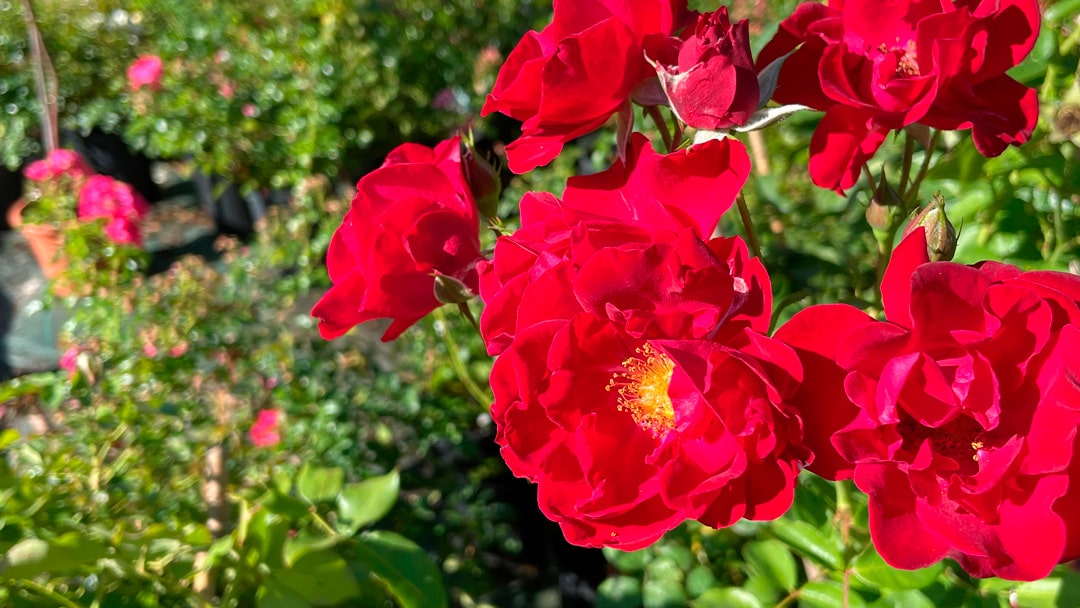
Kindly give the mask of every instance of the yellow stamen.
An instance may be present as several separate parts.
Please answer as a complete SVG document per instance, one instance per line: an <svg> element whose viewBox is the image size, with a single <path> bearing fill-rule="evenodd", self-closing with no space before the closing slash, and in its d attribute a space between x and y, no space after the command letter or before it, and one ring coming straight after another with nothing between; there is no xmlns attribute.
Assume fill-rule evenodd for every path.
<svg viewBox="0 0 1080 608"><path fill-rule="evenodd" d="M675 366L669 357L647 343L635 350L638 356L631 356L621 362L625 372L617 372L609 381L606 390L616 389L618 394L618 411L629 411L636 424L644 430L651 432L654 438L674 428L675 424L673 403L668 395L668 390Z"/></svg>

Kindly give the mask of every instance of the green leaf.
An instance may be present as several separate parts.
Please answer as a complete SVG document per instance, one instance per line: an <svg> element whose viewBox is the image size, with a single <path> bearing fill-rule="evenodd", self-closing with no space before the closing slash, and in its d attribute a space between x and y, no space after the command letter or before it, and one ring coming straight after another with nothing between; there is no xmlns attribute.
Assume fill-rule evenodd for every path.
<svg viewBox="0 0 1080 608"><path fill-rule="evenodd" d="M296 596L315 606L328 606L335 605L360 596L361 588L344 558L331 549L317 550L301 556L290 568L275 570L272 575L279 585L270 587L266 593L273 594L267 601L279 596L284 597Z"/></svg>
<svg viewBox="0 0 1080 608"><path fill-rule="evenodd" d="M943 566L940 562L929 567L916 570L900 570L892 567L883 560L876 550L871 547L856 559L853 565L853 573L856 579L872 588L903 590L922 588L933 583L943 570Z"/></svg>
<svg viewBox="0 0 1080 608"><path fill-rule="evenodd" d="M377 521L386 515L396 502L400 487L400 478L396 469L387 474L355 483L346 485L337 498L339 521L339 528L350 536L360 529Z"/></svg>
<svg viewBox="0 0 1080 608"><path fill-rule="evenodd" d="M643 600L641 586L641 582L637 577L621 576L615 576L605 580L598 586L596 608L641 608Z"/></svg>
<svg viewBox="0 0 1080 608"><path fill-rule="evenodd" d="M44 572L56 574L66 573L95 562L108 554L108 548L104 542L98 539L75 532L69 532L50 541L35 539L28 539L18 542L8 550L0 561L0 576L12 578L32 578Z"/></svg>
<svg viewBox="0 0 1080 608"><path fill-rule="evenodd" d="M602 551L607 561L622 573L634 573L643 571L648 563L653 559L653 553L650 549L645 549L634 551L624 551L605 546Z"/></svg>
<svg viewBox="0 0 1080 608"><path fill-rule="evenodd" d="M769 529L774 537L790 547L800 554L834 570L842 570L844 566L844 561L841 541L837 538L827 536L822 532L805 522L783 518L776 520L770 525Z"/></svg>
<svg viewBox="0 0 1080 608"><path fill-rule="evenodd" d="M299 472L297 479L297 489L301 497L312 503L316 503L330 500L336 497L341 491L344 480L344 470L337 467L315 467L308 465L304 465Z"/></svg>
<svg viewBox="0 0 1080 608"><path fill-rule="evenodd" d="M751 541L743 547L743 554L747 564L752 570L762 575L778 587L790 592L796 588L798 572L796 559L787 546L776 540Z"/></svg>
<svg viewBox="0 0 1080 608"><path fill-rule="evenodd" d="M49 547L46 541L38 539L26 539L17 543L8 550L0 561L0 575L16 578L32 577L45 571L44 564L49 552Z"/></svg>
<svg viewBox="0 0 1080 608"><path fill-rule="evenodd" d="M327 536L315 536L305 533L295 537L286 539L284 543L284 566L291 567L304 556L313 552L331 548L343 540L341 537Z"/></svg>
<svg viewBox="0 0 1080 608"><path fill-rule="evenodd" d="M688 596L696 598L717 585L717 580L715 575L709 567L702 565L698 565L689 571L686 576L685 586Z"/></svg>
<svg viewBox="0 0 1080 608"><path fill-rule="evenodd" d="M707 591L691 603L692 608L763 608L763 604L752 594L743 589L734 587L716 588Z"/></svg>
<svg viewBox="0 0 1080 608"><path fill-rule="evenodd" d="M1080 574L1067 570L1063 572L1059 575L1035 581L1018 584L1009 596L1010 600L1015 598L1017 605L1027 608L1056 608L1064 606L1080 606Z"/></svg>
<svg viewBox="0 0 1080 608"><path fill-rule="evenodd" d="M646 580L643 586L642 599L643 608L677 608L687 605L687 597L681 582L669 578L657 580Z"/></svg>
<svg viewBox="0 0 1080 608"><path fill-rule="evenodd" d="M438 568L431 561L423 550L413 542L395 533L383 531L364 532L359 538L355 548L357 565L384 586L404 608L434 608L447 605L448 601Z"/></svg>
<svg viewBox="0 0 1080 608"><path fill-rule="evenodd" d="M938 605L919 590L912 589L886 595L873 604L875 607L888 608L936 608Z"/></svg>
<svg viewBox="0 0 1080 608"><path fill-rule="evenodd" d="M844 589L840 582L831 581L815 581L807 583L799 591L799 607L804 608L835 608L839 606L846 606L850 608L866 608L865 601L853 589L848 589L845 604Z"/></svg>

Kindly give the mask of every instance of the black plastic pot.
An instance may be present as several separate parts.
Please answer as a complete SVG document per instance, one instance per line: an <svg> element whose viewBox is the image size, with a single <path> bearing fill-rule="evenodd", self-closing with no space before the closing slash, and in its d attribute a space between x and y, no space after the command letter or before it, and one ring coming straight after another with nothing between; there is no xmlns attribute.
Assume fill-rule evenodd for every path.
<svg viewBox="0 0 1080 608"><path fill-rule="evenodd" d="M8 209L19 199L22 193L23 183L23 177L21 172L17 170L13 171L8 169L4 166L0 164L0 229L7 230L11 228L7 223L6 218Z"/></svg>
<svg viewBox="0 0 1080 608"><path fill-rule="evenodd" d="M266 215L267 200L260 191L252 191L242 196L237 185L217 176L210 176L198 171L191 176L197 196L206 212L212 218L219 233L244 237L251 236L254 232L256 223Z"/></svg>
<svg viewBox="0 0 1080 608"><path fill-rule="evenodd" d="M62 133L63 142L80 153L97 173L110 176L129 184L150 203L159 201L162 197L161 189L151 176L151 160L141 153L133 152L119 135L95 129L84 137L70 131Z"/></svg>

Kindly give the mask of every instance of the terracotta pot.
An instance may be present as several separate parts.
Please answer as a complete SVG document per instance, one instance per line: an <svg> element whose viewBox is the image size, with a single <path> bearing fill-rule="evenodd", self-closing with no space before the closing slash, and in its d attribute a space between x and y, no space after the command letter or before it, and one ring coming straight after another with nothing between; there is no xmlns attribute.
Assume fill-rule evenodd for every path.
<svg viewBox="0 0 1080 608"><path fill-rule="evenodd" d="M7 220L10 226L18 230L25 238L45 277L49 279L54 279L66 269L68 260L63 256L64 237L62 232L54 226L41 224L22 224L22 212L27 203L24 199L19 199L8 209Z"/></svg>

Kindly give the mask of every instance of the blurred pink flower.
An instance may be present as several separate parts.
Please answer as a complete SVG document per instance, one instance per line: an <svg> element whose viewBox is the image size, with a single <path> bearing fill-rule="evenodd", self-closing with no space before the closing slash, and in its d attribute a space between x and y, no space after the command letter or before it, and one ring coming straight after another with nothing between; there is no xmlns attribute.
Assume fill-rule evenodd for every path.
<svg viewBox="0 0 1080 608"><path fill-rule="evenodd" d="M148 342L143 344L142 350L145 356L152 358L156 357L158 353L156 346ZM108 227L106 230L108 231Z"/></svg>
<svg viewBox="0 0 1080 608"><path fill-rule="evenodd" d="M258 447L268 447L276 445L280 442L280 437L279 430L281 419L281 412L277 409L264 409L258 413L256 421L252 426L249 432L249 436L253 444Z"/></svg>
<svg viewBox="0 0 1080 608"><path fill-rule="evenodd" d="M77 358L80 352L77 346L71 346L62 354L59 360L59 368L66 371L71 375L76 371Z"/></svg>
<svg viewBox="0 0 1080 608"><path fill-rule="evenodd" d="M251 118L257 115L258 111L257 107L253 104L245 104L242 108L242 114L246 117Z"/></svg>
<svg viewBox="0 0 1080 608"><path fill-rule="evenodd" d="M66 175L70 177L83 177L93 174L93 171L80 155L72 149L55 149L44 159L36 161L27 166L23 173L30 180L41 182L53 179L62 175Z"/></svg>
<svg viewBox="0 0 1080 608"><path fill-rule="evenodd" d="M218 90L220 95L227 100L231 100L234 96L235 92L234 87L232 82L225 82L219 86Z"/></svg>
<svg viewBox="0 0 1080 608"><path fill-rule="evenodd" d="M125 244L129 243L142 244L137 223L138 219L148 212L149 207L145 200L128 184L103 175L95 175L88 179L80 191L77 212L80 219L107 218L108 222L105 229L107 235L118 243Z"/></svg>
<svg viewBox="0 0 1080 608"><path fill-rule="evenodd" d="M153 90L159 90L163 73L163 63L160 57L153 55L143 55L129 66L127 74L130 88L134 91L140 89L145 86L149 86Z"/></svg>

